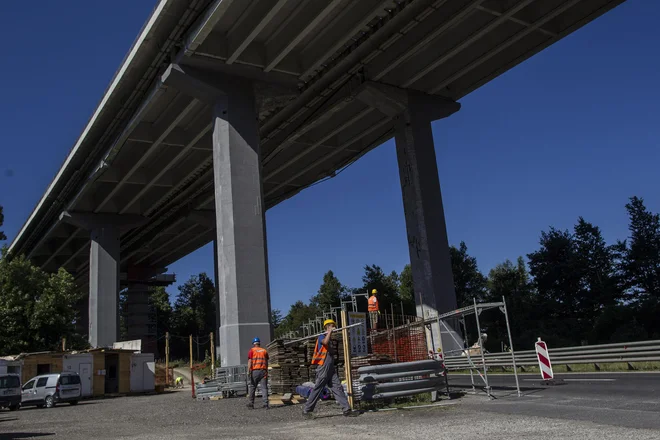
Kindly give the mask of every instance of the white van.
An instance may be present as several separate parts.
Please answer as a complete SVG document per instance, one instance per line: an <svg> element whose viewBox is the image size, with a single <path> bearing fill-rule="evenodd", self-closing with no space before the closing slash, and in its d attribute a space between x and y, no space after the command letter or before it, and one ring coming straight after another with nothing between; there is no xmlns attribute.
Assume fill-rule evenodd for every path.
<svg viewBox="0 0 660 440"><path fill-rule="evenodd" d="M77 404L81 397L81 381L78 373L68 372L64 372L59 374L48 374L35 377L31 379L22 386L21 406L29 406L33 405L40 407L52 408L58 403L68 403L72 405Z"/></svg>
<svg viewBox="0 0 660 440"><path fill-rule="evenodd" d="M6 407L13 411L18 410L21 404L21 392L20 377L15 374L2 374L0 377L0 408Z"/></svg>

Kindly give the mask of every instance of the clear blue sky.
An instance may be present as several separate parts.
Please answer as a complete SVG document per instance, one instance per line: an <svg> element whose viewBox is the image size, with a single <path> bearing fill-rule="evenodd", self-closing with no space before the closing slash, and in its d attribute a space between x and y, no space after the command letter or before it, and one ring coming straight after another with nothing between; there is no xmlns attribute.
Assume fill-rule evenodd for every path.
<svg viewBox="0 0 660 440"><path fill-rule="evenodd" d="M465 241L484 273L503 260L527 254L536 248L540 231L552 226L570 229L579 215L601 227L608 241L627 237L627 220L624 205L631 195L643 196L651 210L660 211L658 187L660 156L660 88L657 81L660 76L660 29L657 25L660 2L643 0L629 1L462 100L462 111L433 125L450 243ZM62 2L10 2L4 6L0 36L5 43L0 78L0 129L3 135L0 162L0 204L5 207L5 233L13 239L61 165L96 106L110 80L156 2L152 0L116 0L112 2L69 0ZM400 270L409 260L394 145L390 140L331 181L315 186L267 212L272 305L285 311L297 299L307 300L318 288L323 274L331 268L346 285L359 286L364 264L379 264L385 271ZM212 251L209 245L169 267L181 282L202 271L212 274Z"/></svg>

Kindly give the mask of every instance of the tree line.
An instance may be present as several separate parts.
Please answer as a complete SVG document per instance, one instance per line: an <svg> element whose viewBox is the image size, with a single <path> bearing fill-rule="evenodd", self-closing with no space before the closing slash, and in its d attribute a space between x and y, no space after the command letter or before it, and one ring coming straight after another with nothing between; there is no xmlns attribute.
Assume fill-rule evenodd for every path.
<svg viewBox="0 0 660 440"><path fill-rule="evenodd" d="M660 255L660 216L648 210L640 197L632 197L625 206L629 220L629 237L611 244L605 242L600 228L580 217L570 231L551 228L541 233L537 250L512 261L508 259L497 265L485 275L479 270L476 258L470 255L464 242L450 248L451 261L458 306L463 307L473 303L473 298L480 302L498 301L504 296L507 302L514 347L530 350L539 335L552 346L564 346L619 342L660 338ZM363 292L378 289L381 308L390 311L390 304L403 303L405 312L415 314L411 267L407 264L400 273L385 274L379 266L365 266L361 287L355 288L344 287L331 270L326 273L317 294L307 303L297 300L284 318L279 310L272 311L277 335L299 329L303 323L336 306L352 292ZM494 309L481 315L481 323L488 336L486 348L491 351L499 351L502 343L508 343L504 316Z"/></svg>
<svg viewBox="0 0 660 440"><path fill-rule="evenodd" d="M529 254L498 264L485 275L479 270L476 258L470 255L464 242L450 248L454 283L459 307L471 304L474 297L479 301L498 301L503 295L507 301L514 345L518 349L531 348L538 335L553 346L605 343L660 338L660 244L660 216L648 210L641 198L632 197L625 206L629 218L627 238L608 245L597 226L580 217L570 231L551 228L541 233L538 248ZM86 344L84 336L78 333L78 309L82 296L70 274L62 269L53 274L45 273L22 256L9 258L4 247L0 260L0 355L57 348L65 336L70 347L81 348ZM286 315L276 309L271 312L276 335L299 329L302 324L346 300L353 293L365 293L377 288L381 310L400 312L402 306L406 314L416 314L411 268L408 264L399 272L386 273L377 265L365 265L360 287L347 287L330 270L326 273L316 294L307 303L301 300L292 304ZM204 272L181 284L176 300L172 303L168 292L162 287L152 288L151 299L155 309L159 352L164 353L164 335L168 330L172 336L171 351L173 357L188 357L188 334L197 335L204 342L216 326L216 301L214 283ZM482 314L482 325L488 334L487 349L496 352L507 338L504 317L495 310ZM125 291L120 297L120 330L125 337ZM366 310L366 299L360 297L359 310ZM0 206L0 228L3 219ZM0 230L0 239L6 239Z"/></svg>

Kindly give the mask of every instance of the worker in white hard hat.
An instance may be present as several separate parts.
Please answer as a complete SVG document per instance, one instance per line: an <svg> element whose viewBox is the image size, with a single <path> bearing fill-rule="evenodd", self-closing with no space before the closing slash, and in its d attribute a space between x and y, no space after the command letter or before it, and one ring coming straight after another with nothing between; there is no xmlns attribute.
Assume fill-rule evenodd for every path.
<svg viewBox="0 0 660 440"><path fill-rule="evenodd" d="M347 397L344 391L336 370L336 358L338 354L338 345L336 341L332 341L332 333L336 326L335 320L328 319L323 322L325 333L320 335L317 339L311 365L317 365L315 385L308 398L303 410L303 416L307 418L312 418L314 408L320 397L322 392L326 386L331 390L337 402L342 408L344 416L357 416L356 412L352 411L348 403Z"/></svg>

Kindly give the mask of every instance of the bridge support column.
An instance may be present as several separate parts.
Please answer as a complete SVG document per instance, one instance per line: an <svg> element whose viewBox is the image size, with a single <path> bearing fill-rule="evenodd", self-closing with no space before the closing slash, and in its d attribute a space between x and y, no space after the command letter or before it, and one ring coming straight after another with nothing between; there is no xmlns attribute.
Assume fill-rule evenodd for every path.
<svg viewBox="0 0 660 440"><path fill-rule="evenodd" d="M119 278L120 244L119 230L110 226L94 228L91 234L89 294L89 311L88 315L89 325L88 341L93 348L110 346L117 341L119 333L119 317L118 313L119 295Z"/></svg>
<svg viewBox="0 0 660 440"><path fill-rule="evenodd" d="M220 351L219 330L221 326L220 315L221 317L220 306L220 300L219 302L220 294L219 281L218 250L218 244L217 233L216 237L213 241L214 274L214 281L216 300L216 323L214 331L215 335L215 349L216 357L220 355Z"/></svg>
<svg viewBox="0 0 660 440"><path fill-rule="evenodd" d="M60 215L60 220L72 224L91 232L91 239L89 273L89 303L87 320L89 324L88 341L93 348L110 346L117 341L119 334L119 315L118 311L119 301L120 275L120 238L122 230L133 228L145 221L142 216L65 212Z"/></svg>
<svg viewBox="0 0 660 440"><path fill-rule="evenodd" d="M126 293L126 311L125 315L128 340L141 340L141 351L144 353L154 353L157 357L156 331L154 315L154 311L150 299L150 292L148 284L130 283Z"/></svg>
<svg viewBox="0 0 660 440"><path fill-rule="evenodd" d="M219 320L218 344L222 367L247 363L247 356L253 337L260 337L263 347L271 340L272 332L270 320L270 301L267 264L265 217L263 198L258 122L253 84L248 80L218 73L200 70L185 65L171 64L161 78L163 83L212 106L213 110L213 152L217 245L216 255Z"/></svg>
<svg viewBox="0 0 660 440"><path fill-rule="evenodd" d="M251 85L237 82L226 89L227 95L216 102L214 109L213 151L216 215L218 282L218 301L220 313L220 326L218 340L222 367L247 363L247 356L253 337L259 337L264 347L271 339L269 286L268 282L265 228L265 212L263 200L259 139L255 103Z"/></svg>
<svg viewBox="0 0 660 440"><path fill-rule="evenodd" d="M410 257L418 316L426 318L456 309L457 303L452 272L448 240L431 125L431 120L447 116L459 108L440 116L437 102L429 96L408 94L405 110L396 117L396 129L395 140L405 216ZM450 335L434 323L431 327L431 336L433 340L433 348L438 349L441 343L445 351L459 348ZM453 332L458 341L462 341L461 337Z"/></svg>

